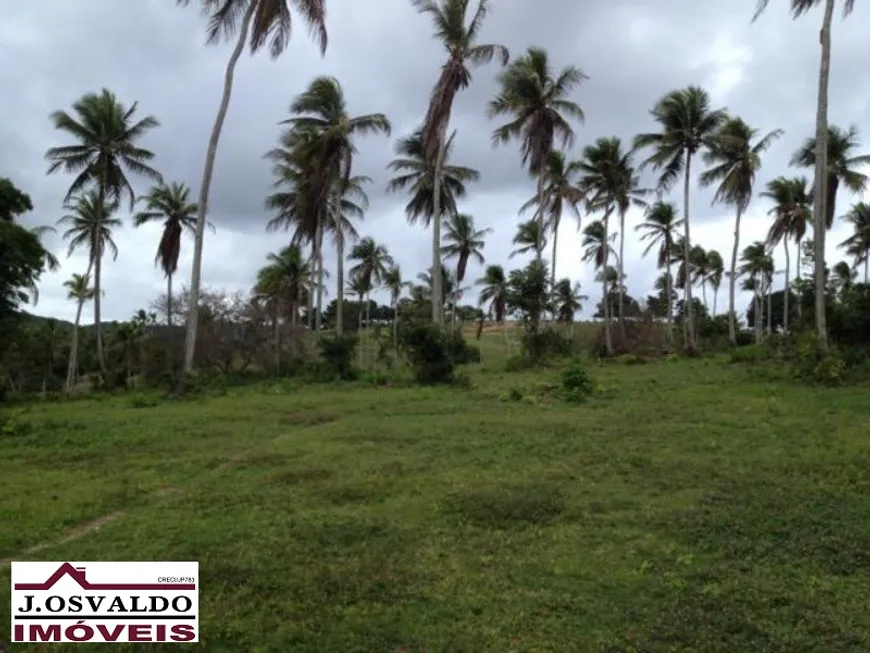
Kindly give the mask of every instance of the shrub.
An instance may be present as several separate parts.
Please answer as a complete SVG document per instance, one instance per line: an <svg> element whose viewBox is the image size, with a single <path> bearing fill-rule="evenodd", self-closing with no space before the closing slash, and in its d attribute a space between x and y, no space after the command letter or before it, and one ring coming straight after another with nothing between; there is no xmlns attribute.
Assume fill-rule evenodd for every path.
<svg viewBox="0 0 870 653"><path fill-rule="evenodd" d="M829 386L838 386L843 384L845 380L846 365L838 350L832 347L825 351L820 348L814 333L807 332L797 337L792 363L792 372L795 377L806 382Z"/></svg>
<svg viewBox="0 0 870 653"><path fill-rule="evenodd" d="M479 348L466 342L460 330L455 330L446 335L446 342L448 350L448 354L455 365L461 365L481 362L481 353Z"/></svg>
<svg viewBox="0 0 870 653"><path fill-rule="evenodd" d="M594 391L594 386L593 382L585 368L577 362L563 372L561 382L563 398L567 401L576 403L580 403L586 400Z"/></svg>
<svg viewBox="0 0 870 653"><path fill-rule="evenodd" d="M344 380L353 380L356 375L353 362L358 342L357 336L353 334L339 336L324 336L320 338L317 344L320 355L326 368L332 372L335 377Z"/></svg>
<svg viewBox="0 0 870 653"><path fill-rule="evenodd" d="M547 328L536 334L532 333L528 333L523 336L522 341L523 350L528 357L535 361L540 361L552 357L562 357L571 355L572 351L572 345L571 341L551 328Z"/></svg>
<svg viewBox="0 0 870 653"><path fill-rule="evenodd" d="M745 346L739 347L730 353L730 363L748 363L752 364L761 362L769 358L770 352L764 345L753 344Z"/></svg>
<svg viewBox="0 0 870 653"><path fill-rule="evenodd" d="M402 345L407 354L415 373L418 382L425 385L448 384L453 381L454 371L454 364L451 358L448 343L448 339L437 326L430 324L412 325L402 332Z"/></svg>
<svg viewBox="0 0 870 653"><path fill-rule="evenodd" d="M505 370L508 372L517 372L530 369L536 366L537 362L525 355L518 355L520 354L509 357L505 362Z"/></svg>

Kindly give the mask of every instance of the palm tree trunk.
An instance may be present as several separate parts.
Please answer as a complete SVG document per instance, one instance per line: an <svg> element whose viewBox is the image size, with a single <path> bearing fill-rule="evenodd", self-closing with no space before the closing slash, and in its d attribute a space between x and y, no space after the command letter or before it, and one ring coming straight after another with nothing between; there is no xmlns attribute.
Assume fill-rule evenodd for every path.
<svg viewBox="0 0 870 653"><path fill-rule="evenodd" d="M67 375L65 385L65 394L69 395L73 386L78 357L78 340L79 326L84 302L81 298L78 302L76 317L71 341L70 352Z"/></svg>
<svg viewBox="0 0 870 653"><path fill-rule="evenodd" d="M771 281L768 285L767 294L767 333L772 335L772 277Z"/></svg>
<svg viewBox="0 0 870 653"><path fill-rule="evenodd" d="M443 322L443 303L442 290L443 284L440 249L441 245L441 183L442 169L445 150L447 125L446 120L438 129L438 145L434 167L433 182L432 248L432 320L439 328Z"/></svg>
<svg viewBox="0 0 870 653"><path fill-rule="evenodd" d="M673 299L674 289L672 288L673 282L673 278L671 275L671 261L670 254L668 254L668 275L665 281L665 291L668 296L667 300L668 312L668 338L672 343L674 339L674 314ZM670 248L668 248L668 252L670 252Z"/></svg>
<svg viewBox="0 0 870 653"><path fill-rule="evenodd" d="M393 323L393 341L394 349L398 351L398 302L397 298L394 298L393 303L394 316Z"/></svg>
<svg viewBox="0 0 870 653"><path fill-rule="evenodd" d="M870 252L865 252L864 265L864 283L867 284L868 282L868 272L870 272L870 269L868 269L868 264L870 264Z"/></svg>
<svg viewBox="0 0 870 653"><path fill-rule="evenodd" d="M757 291L754 292L755 314L755 322L754 326L755 330L755 340L756 344L761 344L762 340L762 331L763 319L762 310L763 304Z"/></svg>
<svg viewBox="0 0 870 653"><path fill-rule="evenodd" d="M166 304L167 314L167 326L171 328L172 326L172 274L167 274L167 300Z"/></svg>
<svg viewBox="0 0 870 653"><path fill-rule="evenodd" d="M274 322L274 344L275 348L274 357L276 376L281 376L281 351L282 347L281 338L280 315L281 312L279 303L276 299L275 307Z"/></svg>
<svg viewBox="0 0 870 653"><path fill-rule="evenodd" d="M317 237L317 267L318 273L315 324L315 331L319 339L322 324L322 301L324 286L324 274L322 246L323 238L323 224L318 224Z"/></svg>
<svg viewBox="0 0 870 653"><path fill-rule="evenodd" d="M742 214L742 209L738 207L735 220L734 239L731 261L729 284L729 338L732 346L737 347L736 316L735 302L736 300L736 271L739 248L740 229Z"/></svg>
<svg viewBox="0 0 870 653"><path fill-rule="evenodd" d="M789 323L789 305L790 283L790 254L788 244L788 239L787 237L783 239L785 254L785 278L783 302L783 333L784 335L788 333Z"/></svg>
<svg viewBox="0 0 870 653"><path fill-rule="evenodd" d="M620 210L620 244L619 249L618 272L618 316L622 333L623 341L625 338L624 313L623 307L624 293L623 283L624 275L623 259L624 253L625 213Z"/></svg>
<svg viewBox="0 0 870 653"><path fill-rule="evenodd" d="M556 273L557 251L557 245L559 222L560 222L558 216L554 216L553 225L554 233L553 233L552 256L552 266L550 278L550 299L552 320L555 324L557 317L555 303L555 285Z"/></svg>
<svg viewBox="0 0 870 653"><path fill-rule="evenodd" d="M796 276L797 282L801 280L802 239L797 239L796 268ZM797 314L800 323L802 316L802 296L798 293Z"/></svg>
<svg viewBox="0 0 870 653"><path fill-rule="evenodd" d="M537 174L537 203L538 207L536 216L538 229L538 237L535 246L535 259L539 264L542 260L543 246L545 234L544 229L544 210L545 196L544 189L545 167L546 157L542 157Z"/></svg>
<svg viewBox="0 0 870 653"><path fill-rule="evenodd" d="M311 245L311 254L309 260L309 287L307 301L307 312L306 323L309 331L313 332L314 326L314 309L315 291L317 279L316 239L313 239Z"/></svg>
<svg viewBox="0 0 870 653"><path fill-rule="evenodd" d="M697 347L695 340L691 282L689 278L690 274L690 253L691 249L690 230L690 217L689 213L690 203L691 161L691 155L687 153L684 177L683 201L684 205L684 263L686 272L685 293L685 328L687 353L692 354L696 353Z"/></svg>
<svg viewBox="0 0 870 653"><path fill-rule="evenodd" d="M605 345L607 356L613 356L613 348L610 319L609 295L608 290L607 275L607 271L609 255L609 220L611 212L611 208L609 206L604 215L604 257L602 269L603 302L602 306L604 319Z"/></svg>
<svg viewBox="0 0 870 653"><path fill-rule="evenodd" d="M702 298L705 308L708 308L708 301L706 293L706 280L702 279L701 283L702 291Z"/></svg>
<svg viewBox="0 0 870 653"><path fill-rule="evenodd" d="M828 199L827 194L828 92L831 52L831 29L835 0L826 0L824 17L820 34L821 54L817 102L814 188L816 192L814 197L815 293L815 315L818 346L823 352L827 349L825 250L826 219Z"/></svg>
<svg viewBox="0 0 870 653"><path fill-rule="evenodd" d="M718 293L718 286L714 288L714 292L713 307L712 317L715 317L717 315Z"/></svg>
<svg viewBox="0 0 870 653"><path fill-rule="evenodd" d="M222 97L209 140L199 197L195 236L189 303L190 307L187 317L187 329L185 341L184 372L192 372L196 344L198 313L197 309L200 291L203 246L210 186L212 180L218 144L231 97L235 68L244 48L253 14L259 3L249 2L241 23L237 41L226 67Z"/></svg>
<svg viewBox="0 0 870 653"><path fill-rule="evenodd" d="M339 337L343 335L343 314L344 292L344 235L341 229L341 225L336 221L336 245L337 267L336 271L337 283L336 316L336 333Z"/></svg>

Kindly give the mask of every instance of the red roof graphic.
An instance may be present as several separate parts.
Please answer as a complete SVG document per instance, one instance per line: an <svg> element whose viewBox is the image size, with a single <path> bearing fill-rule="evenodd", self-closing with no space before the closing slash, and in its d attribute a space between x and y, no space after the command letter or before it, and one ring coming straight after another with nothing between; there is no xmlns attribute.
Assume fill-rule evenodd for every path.
<svg viewBox="0 0 870 653"><path fill-rule="evenodd" d="M156 583L152 584L118 583L99 584L91 583L85 577L85 568L75 568L69 562L62 564L44 583L15 583L15 590L50 590L64 575L71 576L84 590L191 590L196 589L196 583Z"/></svg>

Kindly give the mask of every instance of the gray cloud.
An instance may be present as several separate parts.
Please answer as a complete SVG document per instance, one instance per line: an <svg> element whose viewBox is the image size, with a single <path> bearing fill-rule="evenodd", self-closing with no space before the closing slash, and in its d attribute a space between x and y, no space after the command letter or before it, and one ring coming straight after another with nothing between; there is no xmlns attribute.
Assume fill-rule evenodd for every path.
<svg viewBox="0 0 870 653"><path fill-rule="evenodd" d="M655 129L648 111L667 90L695 83L709 89L715 101L764 131L779 127L787 131L765 159L758 187L776 175L793 173L787 166L789 155L813 130L818 56L818 14L793 22L784 7L774 3L758 22L750 25L752 3L690 2L679 0L644 0L530 3L525 0L500 0L489 19L482 39L507 45L515 56L531 44L547 47L555 66L578 65L591 77L575 94L588 119L578 130L571 156L597 137L617 135L628 144L635 133ZM164 176L198 189L206 143L219 99L228 46L204 46L204 21L195 9L180 10L164 0L140 0L136 3L90 0L72 5L65 0L42 0L38 3L18 3L6 13L0 32L0 65L7 94L0 112L0 175L9 176L33 197L36 210L25 219L32 224L52 224L62 213L60 204L70 180L61 176L45 177L44 150L62 142L47 120L51 110L68 107L83 93L108 86L127 104L138 100L141 113L157 115L162 126L146 139ZM378 14L350 0L332 0L329 19L330 49L322 59L300 24L288 51L276 62L264 54L242 58L219 151L210 203L210 219L218 225L217 235L207 234L204 268L205 284L233 289L249 286L266 253L284 244L281 234L265 234L263 201L272 181L263 154L274 145L290 102L314 75L331 74L342 82L352 113L386 112L394 124L393 138L370 137L360 141L355 172L372 176L370 211L358 230L385 242L410 279L430 264L429 232L407 225L402 211L407 198L385 193L394 139L412 131L419 124L444 55L427 19L416 14L407 0L381 0ZM535 190L521 165L518 144L491 148L492 123L485 118L486 103L496 93L496 64L476 69L472 86L457 98L452 126L459 131L454 160L482 171L462 209L495 231L486 244L487 261L520 266L522 259L507 260L520 206ZM116 236L122 257L106 267L106 316L123 320L164 288L163 279L152 265L157 233L127 227ZM866 57L860 7L851 19L835 23L830 122L865 125L870 114L869 97L849 81L858 78ZM731 246L732 210L711 204L712 191L695 186L691 197L696 242L728 255ZM558 273L582 281L589 295L598 296L593 271L582 262L576 223L568 217L560 233ZM656 273L632 230L641 218L635 212L628 216L626 251L629 290L645 297ZM66 259L61 273L45 276L38 312L70 318L74 308L65 302L61 281L85 266L83 257ZM764 236L767 206L756 199L745 221L743 243ZM190 243L184 243L178 283L189 278ZM838 257L833 246L845 236L839 227L830 238L829 257ZM853 199L843 193L838 205L846 208ZM472 265L467 278L474 280L482 270ZM63 244L55 238L51 246L65 255ZM326 261L334 266L331 248Z"/></svg>

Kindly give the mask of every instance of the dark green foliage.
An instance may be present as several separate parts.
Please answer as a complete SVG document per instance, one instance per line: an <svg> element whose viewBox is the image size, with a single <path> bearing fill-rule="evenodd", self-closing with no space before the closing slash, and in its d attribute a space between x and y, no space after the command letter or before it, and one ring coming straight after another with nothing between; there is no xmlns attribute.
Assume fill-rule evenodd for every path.
<svg viewBox="0 0 870 653"><path fill-rule="evenodd" d="M594 384L587 371L583 366L578 363L574 363L562 373L561 385L562 395L565 400L574 403L583 403L594 391Z"/></svg>
<svg viewBox="0 0 870 653"><path fill-rule="evenodd" d="M538 362L551 358L569 356L572 352L572 345L571 341L561 334L550 328L546 328L539 333L527 332L522 338L522 344L524 353L532 360Z"/></svg>
<svg viewBox="0 0 870 653"><path fill-rule="evenodd" d="M445 335L442 331L432 324L415 324L402 331L402 346L406 353L415 372L415 376L418 382L425 385L448 384L452 382L454 377L454 363L451 357L451 343L452 337Z"/></svg>
<svg viewBox="0 0 870 653"><path fill-rule="evenodd" d="M353 380L356 375L353 362L358 342L358 337L354 333L341 336L322 336L318 342L318 349L325 365L338 378L344 380Z"/></svg>
<svg viewBox="0 0 870 653"><path fill-rule="evenodd" d="M821 350L818 345L818 341L813 333L808 332L800 335L796 340L792 358L792 371L795 377L806 382L828 386L841 386L845 381L846 366L836 347L831 347L826 351Z"/></svg>
<svg viewBox="0 0 870 653"><path fill-rule="evenodd" d="M481 353L479 348L473 345L467 343L462 334L461 330L457 329L450 332L446 335L446 339L448 348L448 353L455 365L462 365L481 362Z"/></svg>

